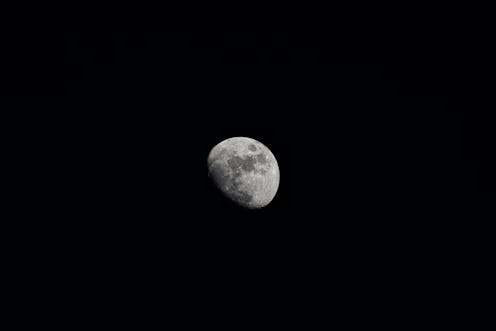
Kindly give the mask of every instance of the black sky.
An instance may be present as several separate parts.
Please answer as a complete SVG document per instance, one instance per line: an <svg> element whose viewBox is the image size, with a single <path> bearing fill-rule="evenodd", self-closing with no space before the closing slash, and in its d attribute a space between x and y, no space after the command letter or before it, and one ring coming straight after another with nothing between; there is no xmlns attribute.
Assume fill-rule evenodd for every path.
<svg viewBox="0 0 496 331"><path fill-rule="evenodd" d="M118 4L96 5L71 3L17 8L23 18L7 25L2 66L11 76L17 102L13 122L30 135L15 134L12 140L24 143L28 161L21 163L29 183L35 187L28 195L39 201L34 210L49 217L48 224L33 224L33 231L48 231L71 246L94 244L76 254L94 254L96 259L111 247L121 247L123 252L139 251L144 261L167 258L186 262L184 274L193 279L196 272L210 275L231 270L230 282L241 281L244 268L273 275L270 281L279 288L288 274L299 274L303 268L318 277L323 277L322 264L351 272L335 271L334 281L341 284L367 270L388 270L424 251L418 240L429 242L446 230L453 214L469 211L469 200L483 167L477 165L495 124L471 108L471 7L455 1L447 5L412 6L342 5L331 8L302 8L288 5L268 7L249 5L227 7ZM206 157L216 143L233 136L249 136L267 145L278 159L281 173L280 191L272 203L264 210L244 211L223 200L207 180ZM362 267L349 265L353 259Z"/></svg>

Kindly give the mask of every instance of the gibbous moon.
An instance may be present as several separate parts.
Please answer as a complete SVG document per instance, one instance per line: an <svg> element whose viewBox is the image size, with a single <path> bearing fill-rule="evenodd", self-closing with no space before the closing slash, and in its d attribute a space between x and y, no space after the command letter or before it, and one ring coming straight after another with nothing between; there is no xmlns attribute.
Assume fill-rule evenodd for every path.
<svg viewBox="0 0 496 331"><path fill-rule="evenodd" d="M225 140L216 145L210 152L207 159L209 176L212 180L217 188L228 198L240 206L252 209L261 208L269 204L273 199L276 194L279 184L280 176L278 164L272 152L264 145L258 141L247 137L234 137Z"/></svg>

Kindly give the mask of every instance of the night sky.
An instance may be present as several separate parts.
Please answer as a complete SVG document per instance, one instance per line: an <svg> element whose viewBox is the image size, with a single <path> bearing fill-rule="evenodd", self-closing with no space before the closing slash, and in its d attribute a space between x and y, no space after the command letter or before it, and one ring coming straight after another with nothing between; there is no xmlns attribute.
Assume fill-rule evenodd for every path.
<svg viewBox="0 0 496 331"><path fill-rule="evenodd" d="M431 244L460 224L452 220L453 215L470 215L471 199L488 164L486 155L496 128L494 117L471 109L471 7L452 1L447 5L413 6L337 5L332 8L302 8L290 5L257 7L249 4L230 7L116 4L60 4L13 8L21 17L6 24L1 65L10 75L16 101L11 123L18 129L12 139L23 144L24 168L29 195L37 204L30 209L47 220L27 226L33 235L41 230L65 248L65 259L76 260L90 256L111 274L124 265L134 265L150 273L154 282L167 275L188 283L191 292L223 296L228 303L235 299L234 290L253 300L267 292L290 303L294 297L305 296L302 283L312 291L323 290L313 282L327 278L337 286L336 295L346 297L344 287L357 295L373 289L364 283L384 281L383 273L405 268L405 261L415 263ZM224 139L236 136L252 137L269 147L279 162L281 179L279 191L272 203L262 210L242 210L222 198L208 180L206 162L210 149Z"/></svg>

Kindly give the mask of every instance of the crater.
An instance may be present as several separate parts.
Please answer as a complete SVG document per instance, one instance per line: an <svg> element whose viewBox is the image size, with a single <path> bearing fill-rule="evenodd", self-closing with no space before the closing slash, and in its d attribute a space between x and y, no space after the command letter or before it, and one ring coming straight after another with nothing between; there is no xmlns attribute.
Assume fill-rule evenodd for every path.
<svg viewBox="0 0 496 331"><path fill-rule="evenodd" d="M227 161L228 165L233 171L233 172L237 172L235 171L240 168L245 171L247 172L251 171L255 171L255 163L257 163L257 161L254 157L250 156L243 158L242 158L238 156L233 156Z"/></svg>
<svg viewBox="0 0 496 331"><path fill-rule="evenodd" d="M258 154L256 157L258 161L259 162L263 164L266 164L268 161L265 155L266 154L260 153L262 154Z"/></svg>
<svg viewBox="0 0 496 331"><path fill-rule="evenodd" d="M254 144L250 144L248 147L249 150L252 151L256 151L257 149L257 148Z"/></svg>
<svg viewBox="0 0 496 331"><path fill-rule="evenodd" d="M247 205L253 200L253 196L245 191L240 189L239 184L236 180L232 182L234 183L233 184L229 189L229 194L233 200L241 204L242 205Z"/></svg>
<svg viewBox="0 0 496 331"><path fill-rule="evenodd" d="M222 160L224 157L228 152L226 149L222 149L216 154L211 153L210 156L209 155L211 161L213 162L217 160Z"/></svg>
<svg viewBox="0 0 496 331"><path fill-rule="evenodd" d="M237 191L235 195L236 200L243 205L247 205L253 200L253 196L243 191Z"/></svg>
<svg viewBox="0 0 496 331"><path fill-rule="evenodd" d="M221 158L226 154L227 154L228 151L224 148L218 153L218 157L219 159Z"/></svg>

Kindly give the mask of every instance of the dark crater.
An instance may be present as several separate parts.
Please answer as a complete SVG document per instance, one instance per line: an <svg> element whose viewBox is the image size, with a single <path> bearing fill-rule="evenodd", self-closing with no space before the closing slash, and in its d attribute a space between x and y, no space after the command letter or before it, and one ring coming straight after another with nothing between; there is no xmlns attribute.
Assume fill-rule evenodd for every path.
<svg viewBox="0 0 496 331"><path fill-rule="evenodd" d="M258 161L259 162L263 164L266 164L268 161L265 155L266 154L261 153L261 154L256 155L256 157Z"/></svg>
<svg viewBox="0 0 496 331"><path fill-rule="evenodd" d="M228 165L233 171L234 172L241 167L244 171L255 171L255 166L254 166L257 161L254 157L250 156L243 158L242 158L238 156L233 156L227 161Z"/></svg>

